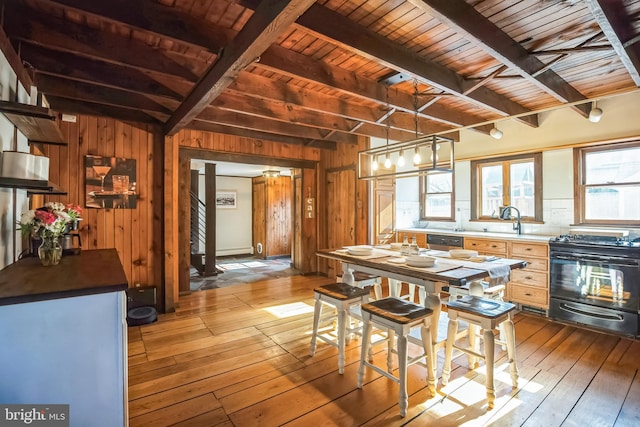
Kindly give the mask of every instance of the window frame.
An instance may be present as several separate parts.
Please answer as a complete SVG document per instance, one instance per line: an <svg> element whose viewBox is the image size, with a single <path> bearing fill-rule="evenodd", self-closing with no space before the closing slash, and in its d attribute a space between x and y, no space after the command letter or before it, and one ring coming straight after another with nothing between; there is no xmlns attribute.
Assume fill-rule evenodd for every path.
<svg viewBox="0 0 640 427"><path fill-rule="evenodd" d="M419 201L420 205L419 212L420 221L455 221L455 171L447 171L445 172L435 172L431 175L440 174L451 174L451 192L441 193L427 193L427 187L428 189L427 181L429 174L420 177L419 182ZM447 217L438 217L425 215L426 211L426 203L428 194L451 194L451 198L450 215Z"/></svg>
<svg viewBox="0 0 640 427"><path fill-rule="evenodd" d="M522 216L520 221L542 223L543 221L543 203L542 170L542 153L538 152L496 157L491 158L474 160L470 161L471 191L471 204L470 221L501 221L496 217L481 215L482 209L482 182L480 168L488 166L502 165L503 175L503 187L505 190L503 196L503 206L510 205L510 175L510 168L511 164L524 162L528 160L533 162L534 166L534 216Z"/></svg>
<svg viewBox="0 0 640 427"><path fill-rule="evenodd" d="M590 220L586 219L586 192L587 188L596 187L605 185L612 186L612 184L586 184L587 175L585 170L586 160L586 155L591 153L622 150L632 148L640 148L640 140L626 142L601 144L593 146L583 147L577 147L573 149L574 159L574 169L575 173L574 184L574 218L577 225L609 225L616 226L625 225L640 226L640 219L636 221L626 219L622 220L609 219L603 220ZM632 186L639 186L640 182L635 182L631 183L626 183L615 184L613 185L621 187Z"/></svg>

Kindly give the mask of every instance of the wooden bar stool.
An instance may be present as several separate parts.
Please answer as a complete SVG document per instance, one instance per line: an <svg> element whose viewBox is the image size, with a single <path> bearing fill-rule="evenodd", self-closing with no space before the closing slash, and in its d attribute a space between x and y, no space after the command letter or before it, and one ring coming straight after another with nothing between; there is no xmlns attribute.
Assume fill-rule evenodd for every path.
<svg viewBox="0 0 640 427"><path fill-rule="evenodd" d="M349 309L353 306L368 303L369 289L362 289L343 283L334 283L314 289L314 297L315 301L314 310L313 330L310 347L310 353L312 357L315 353L316 341L318 338L331 345L338 348L338 370L341 375L344 371L344 355L347 327L347 320L350 315ZM322 309L323 303L332 307L337 311L338 326L337 324L337 340L333 340L317 333L322 314ZM336 317L332 315L322 320ZM352 332L351 327L348 332Z"/></svg>
<svg viewBox="0 0 640 427"><path fill-rule="evenodd" d="M364 369L366 365L379 373L399 383L399 404L401 417L406 416L408 405L408 398L406 381L407 375L407 368L410 364L418 362L422 357L409 360L407 352L408 342L407 338L412 327L420 326L424 353L427 358L427 380L430 397L435 396L435 378L432 347L431 326L433 311L417 304L400 299L391 297L362 305L363 329L362 347L360 363L358 374L358 388L363 388ZM397 348L399 371L398 378L371 363L366 359L369 353L372 325L389 330L388 351L388 357L392 354L393 346L392 332L397 336Z"/></svg>
<svg viewBox="0 0 640 427"><path fill-rule="evenodd" d="M388 278L389 288L389 296L392 297L403 299L413 302L415 298L415 294L416 284L411 283L407 283L408 287L409 294L401 294L402 290L402 281L396 279Z"/></svg>
<svg viewBox="0 0 640 427"><path fill-rule="evenodd" d="M482 296L486 298L503 301L505 285L499 285L491 286L487 281L475 281L473 282L469 282L462 286L450 286L444 290L449 294L449 301L454 301L457 299L466 295L474 295L474 293L470 291L470 287L473 285L482 287Z"/></svg>
<svg viewBox="0 0 640 427"><path fill-rule="evenodd" d="M361 288L367 288L373 286L374 290L375 299L381 299L382 291L382 277L362 272L356 271L352 273L354 280L352 285ZM347 282L342 280L343 278L342 274L337 275L337 282L341 283L345 283Z"/></svg>
<svg viewBox="0 0 640 427"><path fill-rule="evenodd" d="M516 362L514 325L512 319L512 314L515 308L513 304L470 295L454 301L447 303L449 320L447 339L445 350L445 358L442 376L442 384L447 385L451 371L451 364L453 347L473 356L485 359L486 371L486 389L489 410L493 408L495 399L494 370L495 344L494 330L502 324L506 338L507 353L513 387L517 389L518 373ZM476 349L457 346L455 342L458 326L458 319L464 320L471 325L476 325L483 329L484 355Z"/></svg>

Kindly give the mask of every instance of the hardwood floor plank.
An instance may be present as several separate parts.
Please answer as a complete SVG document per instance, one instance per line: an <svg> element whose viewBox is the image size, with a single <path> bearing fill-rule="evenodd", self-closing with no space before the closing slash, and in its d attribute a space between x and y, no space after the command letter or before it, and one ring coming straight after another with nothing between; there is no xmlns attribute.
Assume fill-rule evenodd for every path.
<svg viewBox="0 0 640 427"><path fill-rule="evenodd" d="M637 370L631 386L628 392L621 410L615 423L616 427L636 426L640 425L640 405L637 404L640 402L640 376Z"/></svg>
<svg viewBox="0 0 640 427"><path fill-rule="evenodd" d="M399 417L397 384L367 368L363 390L356 387L356 377L360 355L360 340L356 337L347 345L345 375L337 374L337 349L320 341L313 358L309 353L314 288L334 281L321 276L294 276L191 293L181 298L175 313L160 315L157 323L128 329L130 425L163 426L167 425L236 427L269 425L308 426L413 426L434 425L507 426L606 425L635 426L640 424L640 341L614 336L555 322L534 314L520 313L515 315L516 349L520 374L519 389L512 390L505 363L505 352L497 347L496 407L487 412L483 368L468 370L466 355L454 358L449 386L439 388L435 398L427 399L423 367L413 365L409 370L409 407L406 419ZM386 345L374 346L376 364L385 367ZM437 357L438 374L442 371L443 351Z"/></svg>
<svg viewBox="0 0 640 427"><path fill-rule="evenodd" d="M611 362L604 364L599 370L562 425L567 426L606 425L613 425L623 405L636 373L635 369L627 367L622 368ZM598 407L597 411L591 412L590 409Z"/></svg>
<svg viewBox="0 0 640 427"><path fill-rule="evenodd" d="M217 380L215 376L180 386L161 392L153 394L131 401L129 405L129 409L130 417L135 417L160 409L213 392L217 386ZM218 401L218 407L222 406Z"/></svg>
<svg viewBox="0 0 640 427"><path fill-rule="evenodd" d="M524 426L560 426L568 415L598 371L610 352L621 338L587 331L583 331L593 336L592 342L580 358L566 373L560 382L545 399L533 414L525 422ZM558 374L560 369L556 366L550 367L546 366L548 371ZM576 353L569 349L565 349L567 354ZM585 335L575 333L571 336ZM577 342L573 341L572 344L577 346ZM543 363L537 366L542 368Z"/></svg>
<svg viewBox="0 0 640 427"><path fill-rule="evenodd" d="M211 393L192 399L155 411L136 417L130 419L130 427L147 426L156 426L169 425L181 422L216 409L220 407L219 403Z"/></svg>

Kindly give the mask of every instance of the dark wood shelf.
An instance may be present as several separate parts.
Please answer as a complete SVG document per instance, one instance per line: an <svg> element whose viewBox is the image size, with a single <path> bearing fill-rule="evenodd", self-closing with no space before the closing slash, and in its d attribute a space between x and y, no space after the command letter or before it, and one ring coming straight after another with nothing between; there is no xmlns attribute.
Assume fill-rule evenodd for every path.
<svg viewBox="0 0 640 427"><path fill-rule="evenodd" d="M14 178L4 177L0 177L0 187L9 188L18 188L27 190L28 193L35 194L62 195L66 195L67 193L56 185L44 180L31 180Z"/></svg>
<svg viewBox="0 0 640 427"><path fill-rule="evenodd" d="M0 110L7 118L10 121L26 136L31 144L35 143L59 145L67 145L61 131L58 126L57 118L57 114L48 108L33 105L4 101L0 101Z"/></svg>

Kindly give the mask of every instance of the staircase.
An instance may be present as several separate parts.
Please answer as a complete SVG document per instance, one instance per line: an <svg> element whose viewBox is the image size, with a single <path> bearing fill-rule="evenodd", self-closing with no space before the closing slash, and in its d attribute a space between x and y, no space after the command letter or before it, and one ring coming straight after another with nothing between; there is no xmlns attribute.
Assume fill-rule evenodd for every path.
<svg viewBox="0 0 640 427"><path fill-rule="evenodd" d="M190 261L192 266L198 271L201 276L204 272L204 253L200 251L200 247L204 247L206 240L206 223L205 218L206 210L204 202L202 202L194 192L190 192L191 200L191 216L190 239Z"/></svg>

